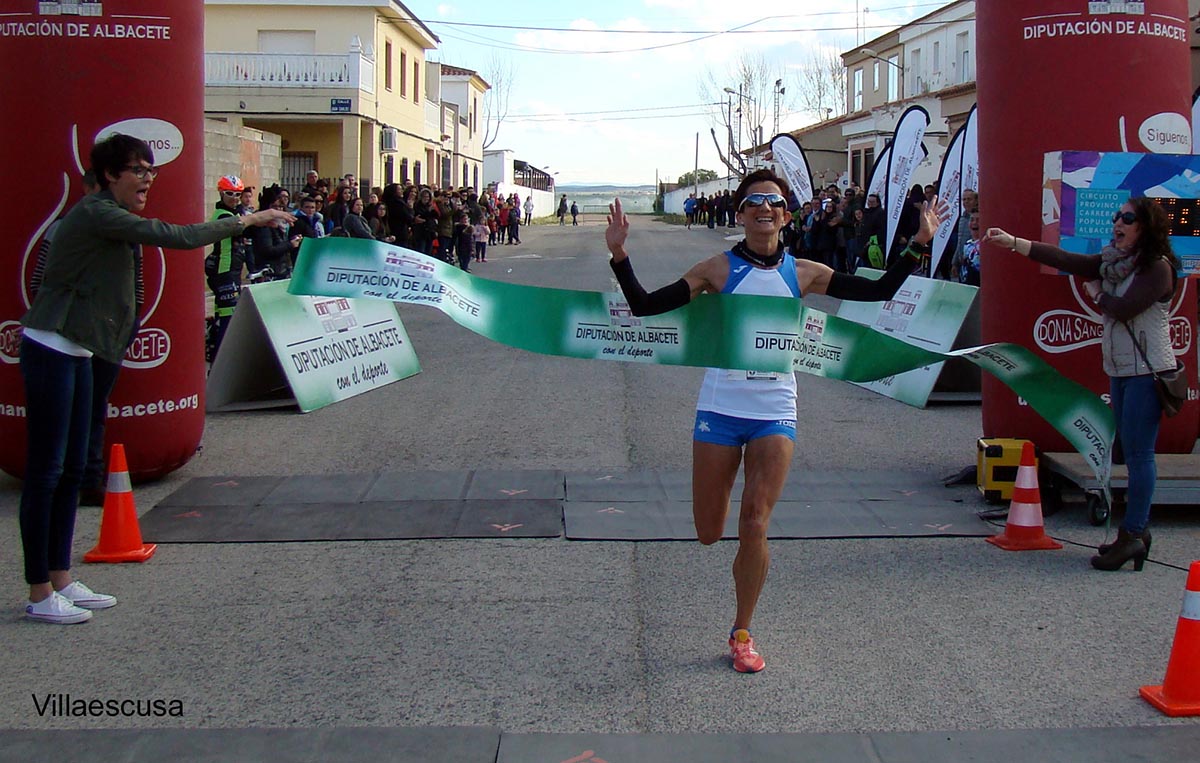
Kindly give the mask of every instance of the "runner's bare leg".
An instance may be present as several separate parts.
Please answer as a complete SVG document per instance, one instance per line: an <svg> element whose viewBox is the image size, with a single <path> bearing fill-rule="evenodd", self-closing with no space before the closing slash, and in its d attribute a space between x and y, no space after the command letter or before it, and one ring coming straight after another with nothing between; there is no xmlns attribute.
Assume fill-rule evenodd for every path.
<svg viewBox="0 0 1200 763"><path fill-rule="evenodd" d="M774 435L752 440L745 448L745 481L739 518L739 549L733 565L737 607L733 628L749 628L760 595L768 573L769 557L767 538L770 515L782 491L793 455L794 443L789 437Z"/></svg>

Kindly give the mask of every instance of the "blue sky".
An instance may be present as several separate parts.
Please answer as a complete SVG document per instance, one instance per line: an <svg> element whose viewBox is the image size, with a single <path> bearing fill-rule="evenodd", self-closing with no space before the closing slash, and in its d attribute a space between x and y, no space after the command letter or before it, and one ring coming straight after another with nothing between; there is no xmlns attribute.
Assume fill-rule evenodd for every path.
<svg viewBox="0 0 1200 763"><path fill-rule="evenodd" d="M716 124L710 112L727 110L723 86L736 86L735 67L744 56L761 57L774 78L783 79L780 129L798 128L815 120L792 100L800 90L801 68L816 54L839 54L900 24L933 11L943 3L878 0L868 12L865 0L829 0L823 3L791 1L745 5L727 0L612 0L590 4L531 0L504 2L405 0L405 4L439 36L443 45L429 57L486 74L494 58L510 63L515 76L510 91L509 113L492 148L514 149L518 157L557 174L557 183L649 184L659 177L671 181L693 168L699 131L699 167L723 172L709 129ZM771 138L775 98L768 93L760 107L765 110L765 138ZM515 30L453 25L438 22L519 26ZM703 33L741 27L756 32L709 35ZM693 34L667 35L660 31L689 31ZM614 34L610 30L628 30L637 34ZM702 83L708 83L708 99L702 92ZM865 28L856 31L856 17ZM713 92L722 102L714 107Z"/></svg>

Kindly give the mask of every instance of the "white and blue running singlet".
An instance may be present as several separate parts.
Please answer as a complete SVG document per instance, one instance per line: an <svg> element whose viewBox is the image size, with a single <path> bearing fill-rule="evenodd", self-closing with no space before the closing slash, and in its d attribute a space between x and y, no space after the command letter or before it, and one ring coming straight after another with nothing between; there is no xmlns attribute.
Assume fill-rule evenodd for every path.
<svg viewBox="0 0 1200 763"><path fill-rule="evenodd" d="M796 380L793 372L761 372L708 368L699 393L697 410L714 412L743 419L767 420L796 418ZM785 253L778 267L771 269L758 268L730 252L725 252L729 265L729 274L721 293L775 296L799 298L801 294L797 278L795 260L792 255Z"/></svg>

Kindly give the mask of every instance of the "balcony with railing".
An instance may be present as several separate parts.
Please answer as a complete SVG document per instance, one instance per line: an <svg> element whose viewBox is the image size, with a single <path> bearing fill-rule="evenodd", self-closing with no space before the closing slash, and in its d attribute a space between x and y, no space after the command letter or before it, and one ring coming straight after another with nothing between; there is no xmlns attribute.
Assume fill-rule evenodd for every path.
<svg viewBox="0 0 1200 763"><path fill-rule="evenodd" d="M356 89L369 93L375 92L375 66L373 58L361 51L353 50L344 54L310 54L235 52L211 52L205 54L205 85L212 87L231 87Z"/></svg>

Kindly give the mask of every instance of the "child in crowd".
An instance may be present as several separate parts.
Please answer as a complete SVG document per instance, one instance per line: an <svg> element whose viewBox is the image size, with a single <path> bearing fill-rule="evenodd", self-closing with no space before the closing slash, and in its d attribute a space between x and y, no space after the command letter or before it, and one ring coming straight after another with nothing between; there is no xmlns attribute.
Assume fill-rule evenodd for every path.
<svg viewBox="0 0 1200 763"><path fill-rule="evenodd" d="M957 279L961 283L976 286L980 286L980 248L981 229L979 211L970 213L969 220L969 240L964 243L961 256L952 263L952 268Z"/></svg>
<svg viewBox="0 0 1200 763"><path fill-rule="evenodd" d="M496 245L497 241L497 236L499 228L496 214L490 214L488 218L489 235L488 240L488 245Z"/></svg>
<svg viewBox="0 0 1200 763"><path fill-rule="evenodd" d="M453 230L454 246L457 251L457 255L459 267L465 272L470 272L469 267L472 258L474 229L469 223L468 214L465 210L458 214Z"/></svg>
<svg viewBox="0 0 1200 763"><path fill-rule="evenodd" d="M509 244L518 245L521 243L520 238L521 212L520 208L514 204L510 212L509 219Z"/></svg>
<svg viewBox="0 0 1200 763"><path fill-rule="evenodd" d="M485 220L481 219L473 228L473 235L475 246L475 260L481 262L486 262L486 252L487 246L491 232L489 226Z"/></svg>

